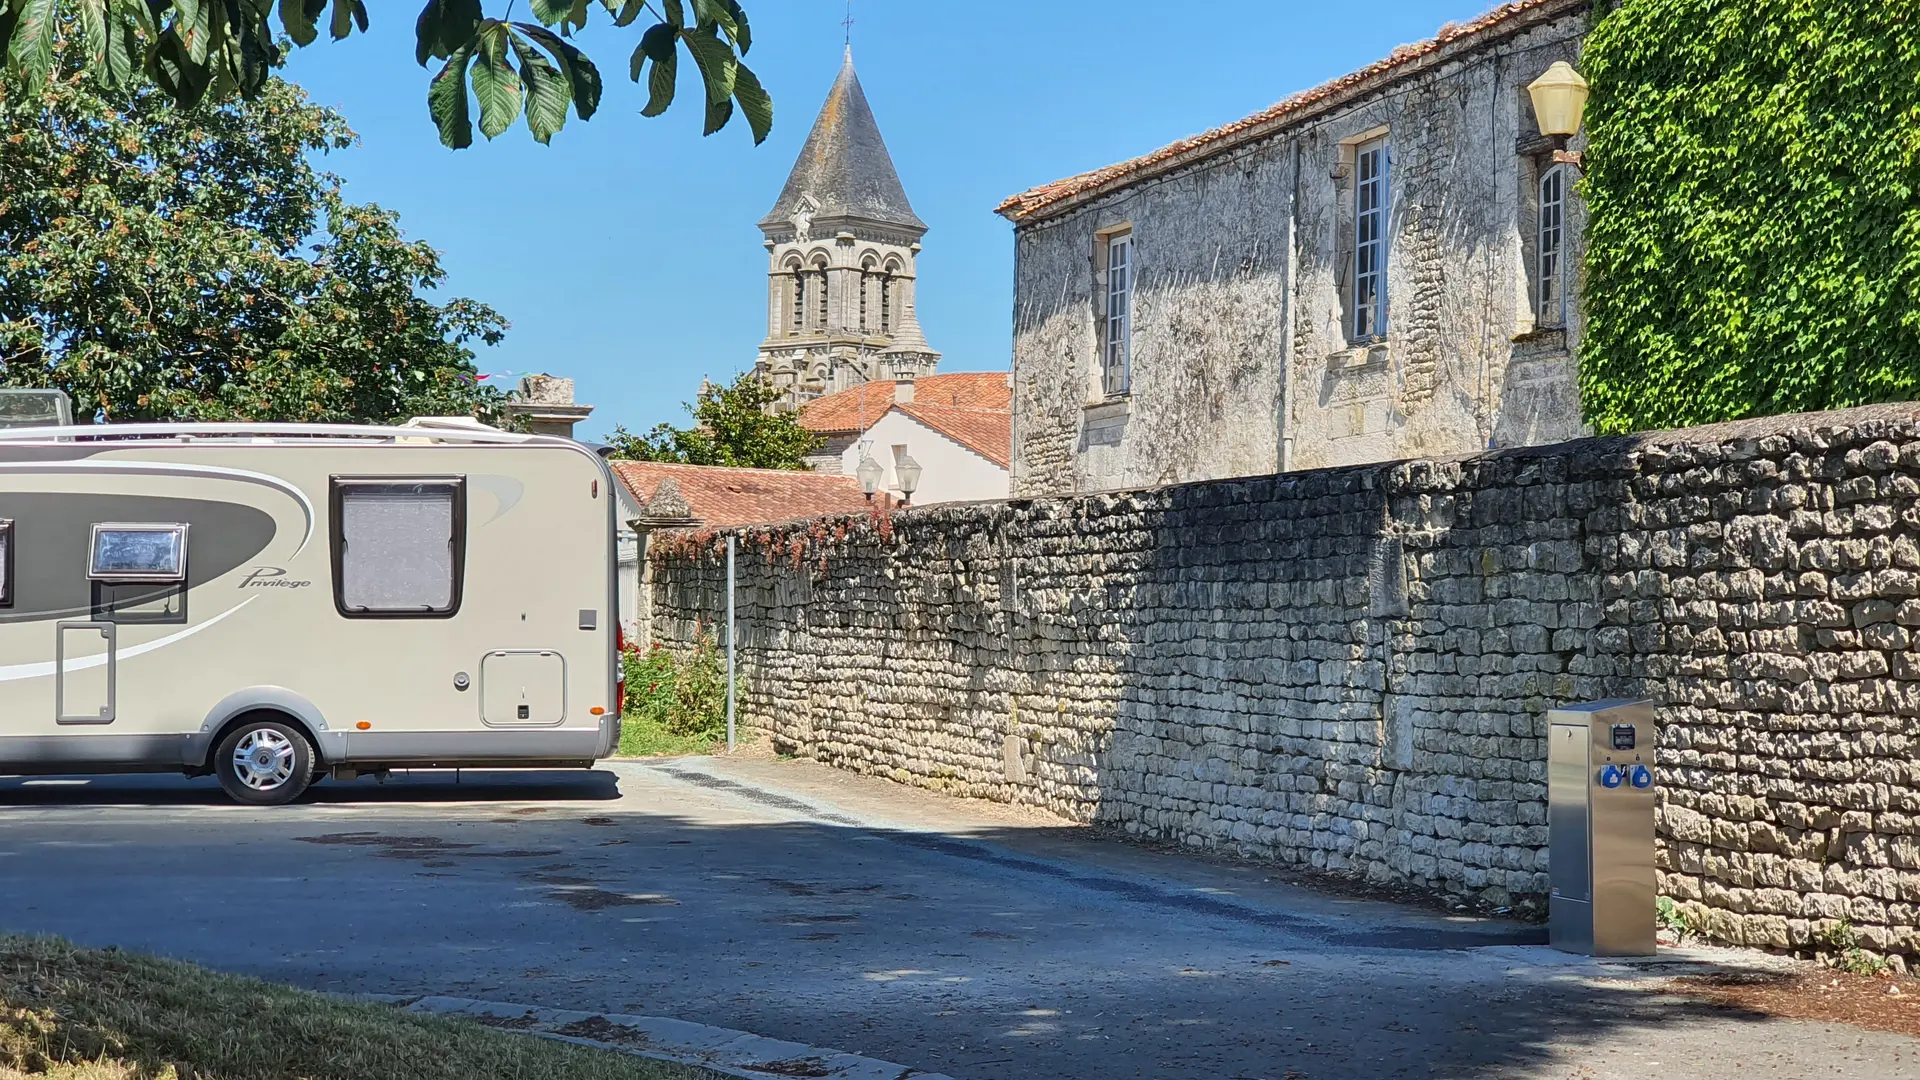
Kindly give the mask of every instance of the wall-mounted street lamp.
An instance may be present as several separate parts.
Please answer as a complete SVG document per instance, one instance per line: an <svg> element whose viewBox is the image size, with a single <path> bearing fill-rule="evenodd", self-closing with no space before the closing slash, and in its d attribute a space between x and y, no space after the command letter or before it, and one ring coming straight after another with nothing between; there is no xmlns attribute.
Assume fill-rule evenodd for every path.
<svg viewBox="0 0 1920 1080"><path fill-rule="evenodd" d="M866 497L870 502L884 480L884 468L869 455L863 455L862 459L857 467L856 472L861 488Z"/></svg>
<svg viewBox="0 0 1920 1080"><path fill-rule="evenodd" d="M1588 82L1566 61L1558 61L1528 87L1540 133L1553 144L1557 160L1566 154L1569 140L1580 131L1590 91Z"/></svg>
<svg viewBox="0 0 1920 1080"><path fill-rule="evenodd" d="M896 461L895 472L902 495L902 506L909 505L912 497L919 485L923 469L910 455L902 454Z"/></svg>

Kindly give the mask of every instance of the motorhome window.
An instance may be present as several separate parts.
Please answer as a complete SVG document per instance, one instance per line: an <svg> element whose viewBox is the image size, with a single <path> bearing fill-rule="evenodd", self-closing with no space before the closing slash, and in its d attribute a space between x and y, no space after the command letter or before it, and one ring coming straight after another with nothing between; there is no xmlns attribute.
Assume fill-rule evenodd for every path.
<svg viewBox="0 0 1920 1080"><path fill-rule="evenodd" d="M89 578L101 581L165 582L185 580L187 525L183 524L94 524L89 563Z"/></svg>
<svg viewBox="0 0 1920 1080"><path fill-rule="evenodd" d="M458 479L402 482L335 479L333 490L333 536L336 606L347 617L441 617L453 614L459 607L464 551L464 483Z"/></svg>
<svg viewBox="0 0 1920 1080"><path fill-rule="evenodd" d="M0 519L0 607L13 607L13 581L14 577L13 564L14 551L13 536L13 521L9 519Z"/></svg>

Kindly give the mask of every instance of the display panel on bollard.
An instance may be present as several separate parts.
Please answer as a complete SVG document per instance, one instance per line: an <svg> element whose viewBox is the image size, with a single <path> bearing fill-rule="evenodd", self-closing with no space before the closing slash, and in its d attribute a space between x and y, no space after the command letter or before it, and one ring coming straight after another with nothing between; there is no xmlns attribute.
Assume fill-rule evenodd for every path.
<svg viewBox="0 0 1920 1080"><path fill-rule="evenodd" d="M1656 789L1654 707L1652 701L1619 699L1549 710L1548 796L1551 895L1549 941L1558 950L1597 956L1645 956L1656 951L1655 798Z"/></svg>

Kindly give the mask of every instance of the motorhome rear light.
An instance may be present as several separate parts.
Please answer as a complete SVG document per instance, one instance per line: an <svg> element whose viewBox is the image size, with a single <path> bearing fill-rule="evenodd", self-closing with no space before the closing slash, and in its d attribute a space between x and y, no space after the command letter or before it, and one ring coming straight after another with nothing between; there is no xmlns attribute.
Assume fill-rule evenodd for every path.
<svg viewBox="0 0 1920 1080"><path fill-rule="evenodd" d="M597 716L604 715L606 711L604 707L595 706L589 710L591 714Z"/></svg>
<svg viewBox="0 0 1920 1080"><path fill-rule="evenodd" d="M369 730L372 725L366 721L361 721L356 724L356 728L360 730Z"/></svg>
<svg viewBox="0 0 1920 1080"><path fill-rule="evenodd" d="M614 620L616 631L616 701L615 710L617 715L624 716L624 708L626 693L626 678L625 665L626 641L624 635L624 627L617 616L617 611Z"/></svg>

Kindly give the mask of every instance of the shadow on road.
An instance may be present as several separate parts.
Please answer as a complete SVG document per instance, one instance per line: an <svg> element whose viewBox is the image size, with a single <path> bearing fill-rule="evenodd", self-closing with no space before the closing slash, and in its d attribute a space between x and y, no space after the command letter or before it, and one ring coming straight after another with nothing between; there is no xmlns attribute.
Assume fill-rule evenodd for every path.
<svg viewBox="0 0 1920 1080"><path fill-rule="evenodd" d="M1441 928L1432 913L1298 911L1066 858L1025 854L1033 829L990 830L962 838L830 822L703 819L670 788L605 807L617 790L611 773L420 777L315 790L315 806L223 817L218 827L199 827L193 805L222 801L217 788L177 780L61 787L0 780L0 803L96 807L0 835L0 930L61 933L89 945L116 944L327 991L455 995L560 1008L667 1016L854 1051L969 1080L1063 1077L1272 1080L1493 1079L1522 1076L1631 1074L1642 1067L1669 1080L1888 1077L1889 1054L1913 1054L1912 1040L1796 1024L1589 977L1530 950L1477 950L1503 940L1501 926ZM443 803L434 813L334 815L329 805ZM267 910L301 935L242 932ZM500 813L488 801L545 802Z"/></svg>
<svg viewBox="0 0 1920 1080"><path fill-rule="evenodd" d="M420 770L394 772L384 781L368 776L352 781L324 780L310 788L296 804L339 804L498 802L595 802L619 800L618 776L605 770L525 771L487 770ZM214 779L142 774L135 776L43 777L0 777L0 810L10 806L193 806L235 806Z"/></svg>

